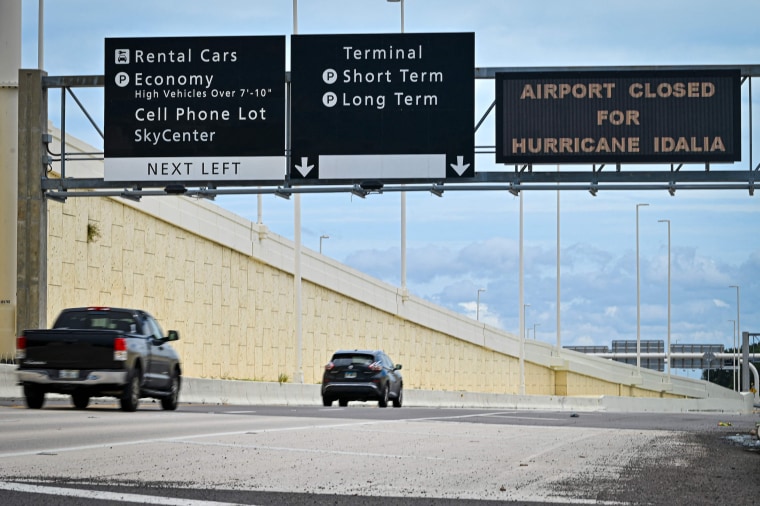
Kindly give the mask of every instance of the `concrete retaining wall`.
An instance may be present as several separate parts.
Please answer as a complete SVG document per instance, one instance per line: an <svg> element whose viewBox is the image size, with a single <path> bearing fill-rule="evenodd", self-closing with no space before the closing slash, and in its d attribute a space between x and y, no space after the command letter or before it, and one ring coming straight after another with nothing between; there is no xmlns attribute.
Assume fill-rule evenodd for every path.
<svg viewBox="0 0 760 506"><path fill-rule="evenodd" d="M465 392L452 392L404 389L404 405L410 407L479 408L537 410L572 412L649 412L672 413L703 412L730 413L752 413L754 401L749 393L734 399L715 398L707 399L681 399L637 398L610 396L580 397L532 395L528 396ZM292 406L321 405L320 385L184 378L179 402L196 404L253 406L260 405L288 405ZM23 397L22 389L16 384L15 366L0 364L0 399L21 401Z"/></svg>

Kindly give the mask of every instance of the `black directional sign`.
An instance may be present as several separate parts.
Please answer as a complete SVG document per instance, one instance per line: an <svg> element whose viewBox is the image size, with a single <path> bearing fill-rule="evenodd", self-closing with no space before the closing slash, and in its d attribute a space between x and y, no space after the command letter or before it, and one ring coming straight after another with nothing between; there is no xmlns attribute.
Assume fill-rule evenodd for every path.
<svg viewBox="0 0 760 506"><path fill-rule="evenodd" d="M285 147L285 36L246 37L112 38L105 40L105 180L142 182L147 181L273 181L277 184L285 179L286 168Z"/></svg>
<svg viewBox="0 0 760 506"><path fill-rule="evenodd" d="M367 181L399 182L460 179L474 176L474 33L415 33L411 34L300 35L292 37L291 51L292 113L292 156L289 172L292 183L359 182Z"/></svg>
<svg viewBox="0 0 760 506"><path fill-rule="evenodd" d="M740 70L708 69L690 70L654 70L535 72L496 73L496 162L501 163L581 163L718 162L741 160L740 99Z"/></svg>

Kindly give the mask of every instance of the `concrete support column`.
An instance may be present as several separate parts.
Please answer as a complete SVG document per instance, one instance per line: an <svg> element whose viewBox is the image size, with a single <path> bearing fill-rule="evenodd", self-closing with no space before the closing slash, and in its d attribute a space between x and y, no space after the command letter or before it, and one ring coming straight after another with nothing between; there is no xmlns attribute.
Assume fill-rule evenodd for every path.
<svg viewBox="0 0 760 506"><path fill-rule="evenodd" d="M13 358L15 353L16 320L15 316L17 303L16 288L17 187L18 139L17 133L18 123L18 73L21 63L21 0L3 0L0 4L0 182L0 245L0 324L0 361L5 361Z"/></svg>
<svg viewBox="0 0 760 506"><path fill-rule="evenodd" d="M42 80L46 73L40 70L30 70L20 69L19 74L18 134L18 165L17 282L16 287L17 303L16 334L27 328L46 328L47 288L47 201L42 190L42 179L45 175L46 165L43 161L47 154L42 139L43 134L47 134L47 92L43 89Z"/></svg>

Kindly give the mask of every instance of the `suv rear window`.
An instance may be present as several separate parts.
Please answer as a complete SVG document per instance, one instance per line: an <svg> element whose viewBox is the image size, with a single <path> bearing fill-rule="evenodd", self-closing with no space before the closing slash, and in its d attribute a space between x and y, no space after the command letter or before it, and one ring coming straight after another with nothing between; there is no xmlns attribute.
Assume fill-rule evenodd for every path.
<svg viewBox="0 0 760 506"><path fill-rule="evenodd" d="M363 365L367 366L376 361L373 355L365 354L335 354L332 359L332 362L337 366L359 365Z"/></svg>

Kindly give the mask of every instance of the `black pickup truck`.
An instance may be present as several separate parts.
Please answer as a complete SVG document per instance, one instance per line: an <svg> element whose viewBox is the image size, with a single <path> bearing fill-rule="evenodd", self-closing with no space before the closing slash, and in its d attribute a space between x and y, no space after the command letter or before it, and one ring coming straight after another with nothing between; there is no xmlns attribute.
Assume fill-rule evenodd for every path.
<svg viewBox="0 0 760 506"><path fill-rule="evenodd" d="M178 355L169 343L179 339L178 331L170 330L166 337L157 321L145 311L133 309L98 307L64 309L55 321L52 329L25 330L17 339L16 357L19 365L17 375L24 392L27 408L42 409L46 393L70 394L75 408L86 409L92 397L110 396L118 398L123 411L136 411L140 398L149 397L159 399L164 410L176 410L181 382L181 365Z"/></svg>

